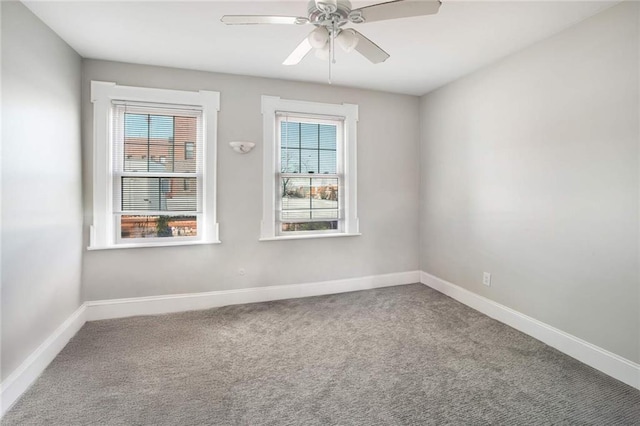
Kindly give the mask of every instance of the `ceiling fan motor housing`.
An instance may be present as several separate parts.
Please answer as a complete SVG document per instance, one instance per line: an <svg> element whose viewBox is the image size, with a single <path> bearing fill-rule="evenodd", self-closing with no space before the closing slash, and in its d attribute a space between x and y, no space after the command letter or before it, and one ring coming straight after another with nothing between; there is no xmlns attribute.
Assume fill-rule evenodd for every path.
<svg viewBox="0 0 640 426"><path fill-rule="evenodd" d="M337 0L315 0L316 6L318 9L323 11L326 13L332 13L336 11L337 9Z"/></svg>

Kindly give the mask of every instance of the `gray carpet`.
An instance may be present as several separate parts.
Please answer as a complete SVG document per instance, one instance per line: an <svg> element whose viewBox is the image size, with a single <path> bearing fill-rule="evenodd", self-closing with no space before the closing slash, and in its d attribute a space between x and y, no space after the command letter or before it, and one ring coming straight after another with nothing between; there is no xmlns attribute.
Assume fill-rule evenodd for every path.
<svg viewBox="0 0 640 426"><path fill-rule="evenodd" d="M417 284L343 294L219 308L203 311L92 322L86 324L2 421L7 425L107 425L422 425L459 424L552 425L564 424L623 425L640 424L640 391L633 389L517 331L499 323L423 285Z"/></svg>

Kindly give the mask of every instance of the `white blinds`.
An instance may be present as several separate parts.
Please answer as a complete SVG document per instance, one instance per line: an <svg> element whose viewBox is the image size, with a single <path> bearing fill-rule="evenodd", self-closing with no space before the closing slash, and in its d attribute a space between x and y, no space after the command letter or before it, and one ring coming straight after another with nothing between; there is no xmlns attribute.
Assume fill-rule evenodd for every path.
<svg viewBox="0 0 640 426"><path fill-rule="evenodd" d="M202 111L198 109L114 102L112 109L112 125L113 209L121 238L159 237L164 236L190 236L197 235L198 214L202 213L202 178L203 172Z"/></svg>
<svg viewBox="0 0 640 426"><path fill-rule="evenodd" d="M278 116L280 163L278 181L280 188L279 203L280 232L332 230L338 229L339 224L342 193L342 177L339 144L344 120L298 116L290 116L283 114Z"/></svg>

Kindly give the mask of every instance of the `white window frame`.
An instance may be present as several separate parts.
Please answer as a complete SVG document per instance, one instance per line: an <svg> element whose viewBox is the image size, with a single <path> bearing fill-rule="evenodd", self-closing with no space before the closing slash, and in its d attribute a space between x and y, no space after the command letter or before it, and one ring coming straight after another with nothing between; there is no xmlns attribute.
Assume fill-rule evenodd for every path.
<svg viewBox="0 0 640 426"><path fill-rule="evenodd" d="M263 128L263 212L260 241L286 240L295 239L335 237L360 235L357 211L357 138L358 104L334 104L282 99L279 97L263 95L262 100ZM306 115L318 119L342 119L342 131L337 140L339 171L343 176L339 192L341 213L338 230L309 231L281 233L277 226L279 221L277 212L280 208L280 172L279 168L280 158L279 122L278 115L289 114L293 117ZM313 177L321 178L322 174Z"/></svg>
<svg viewBox="0 0 640 426"><path fill-rule="evenodd" d="M220 92L202 90L197 92L127 86L121 86L113 82L91 81L91 100L93 104L93 223L90 228L90 239L89 250L207 244L219 243L219 228L216 218L216 172L217 121L220 102ZM113 101L138 102L149 104L167 105L169 108L179 106L202 109L202 147L196 147L202 154L202 171L201 212L198 216L198 236L193 238L164 238L129 241L119 238L114 218L113 189L114 169L113 165L112 122L112 109Z"/></svg>

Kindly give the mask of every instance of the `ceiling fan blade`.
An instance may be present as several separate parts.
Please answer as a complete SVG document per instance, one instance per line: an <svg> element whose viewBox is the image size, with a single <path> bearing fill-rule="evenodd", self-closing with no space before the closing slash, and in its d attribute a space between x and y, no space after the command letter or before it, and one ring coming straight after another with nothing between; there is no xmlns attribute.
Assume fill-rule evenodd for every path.
<svg viewBox="0 0 640 426"><path fill-rule="evenodd" d="M220 21L228 25L244 25L267 24L283 24L302 25L308 23L308 19L303 17L279 16L255 15L223 15Z"/></svg>
<svg viewBox="0 0 640 426"><path fill-rule="evenodd" d="M390 55L365 36L355 30L351 29L354 33L357 38L358 38L358 42L354 49L357 51L370 61L375 64L383 62L388 59Z"/></svg>
<svg viewBox="0 0 640 426"><path fill-rule="evenodd" d="M288 57L287 57L283 63L283 65L295 65L299 63L312 49L312 47L307 37L306 36L303 40Z"/></svg>
<svg viewBox="0 0 640 426"><path fill-rule="evenodd" d="M429 15L437 13L441 4L440 0L397 0L389 2L377 4L354 10L350 13L361 16L364 23L408 17ZM353 23L360 23L354 19Z"/></svg>

